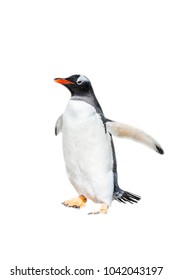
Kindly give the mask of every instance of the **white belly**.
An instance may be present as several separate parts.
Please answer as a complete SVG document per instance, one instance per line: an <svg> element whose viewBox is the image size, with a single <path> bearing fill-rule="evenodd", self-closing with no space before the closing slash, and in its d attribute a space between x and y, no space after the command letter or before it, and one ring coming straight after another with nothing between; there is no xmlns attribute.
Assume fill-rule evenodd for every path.
<svg viewBox="0 0 173 280"><path fill-rule="evenodd" d="M71 182L79 194L91 199L96 202L110 205L112 201L113 187L113 174L112 170L113 162L112 151L110 139L110 135L105 132L101 118L96 112L95 108L87 103L82 101L78 101L70 100L63 115L63 124L62 128L63 140L63 149L66 167L68 176Z"/></svg>

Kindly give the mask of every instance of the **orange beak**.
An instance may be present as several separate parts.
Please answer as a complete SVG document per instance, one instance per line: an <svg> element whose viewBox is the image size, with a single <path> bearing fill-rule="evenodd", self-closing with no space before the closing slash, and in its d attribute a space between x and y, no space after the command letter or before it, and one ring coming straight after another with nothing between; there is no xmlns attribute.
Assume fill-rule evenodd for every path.
<svg viewBox="0 0 173 280"><path fill-rule="evenodd" d="M54 81L63 85L74 84L74 83L66 79L59 78L55 78Z"/></svg>

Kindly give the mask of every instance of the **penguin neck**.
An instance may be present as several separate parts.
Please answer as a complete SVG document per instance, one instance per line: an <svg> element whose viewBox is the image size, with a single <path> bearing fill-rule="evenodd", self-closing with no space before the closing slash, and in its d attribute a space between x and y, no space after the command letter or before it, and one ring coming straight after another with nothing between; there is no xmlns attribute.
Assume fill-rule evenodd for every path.
<svg viewBox="0 0 173 280"><path fill-rule="evenodd" d="M90 90L86 92L82 92L81 94L72 94L71 100L76 100L77 102L77 100L85 102L89 104L94 107L99 114L103 115L103 112L101 107L96 97L92 88Z"/></svg>

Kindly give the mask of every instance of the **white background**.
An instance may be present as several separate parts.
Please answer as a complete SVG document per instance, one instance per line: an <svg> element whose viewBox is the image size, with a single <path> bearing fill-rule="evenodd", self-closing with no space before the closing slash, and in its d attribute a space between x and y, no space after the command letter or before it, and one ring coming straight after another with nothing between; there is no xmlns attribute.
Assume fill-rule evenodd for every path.
<svg viewBox="0 0 173 280"><path fill-rule="evenodd" d="M172 1L133 0L129 1L60 0L40 1L7 1L1 1L0 8L1 47L0 56L0 118L1 204L1 267L2 279L33 279L32 277L10 277L10 269L16 265L21 268L29 267L44 268L54 267L89 268L100 269L100 273L90 277L77 277L77 279L105 279L102 269L106 266L165 266L161 276L141 276L141 279L171 279L172 253L172 190L173 186L172 173L172 137L173 49L173 8ZM122 188L142 196L142 200L136 205L123 205L114 201L107 215L86 215L89 211L98 209L99 205L89 202L85 209L80 210L64 208L60 203L77 195L67 179L62 153L61 136L54 137L54 126L57 118L63 111L70 96L68 90L52 81L56 77L66 77L77 73L86 75L90 79L106 117L140 127L161 142L166 154L162 156L143 146L126 140L114 139L119 171L119 183ZM34 279L56 279L52 277L40 277ZM115 276L106 277L113 280ZM116 278L124 279L123 275ZM130 278L138 279L136 275ZM72 275L69 279L75 279Z"/></svg>

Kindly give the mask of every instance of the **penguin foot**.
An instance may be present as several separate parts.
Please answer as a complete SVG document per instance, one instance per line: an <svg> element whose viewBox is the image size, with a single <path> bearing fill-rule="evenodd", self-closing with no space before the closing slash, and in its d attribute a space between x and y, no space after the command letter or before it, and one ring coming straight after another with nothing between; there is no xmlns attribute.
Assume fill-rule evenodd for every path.
<svg viewBox="0 0 173 280"><path fill-rule="evenodd" d="M80 208L84 207L87 201L87 198L85 196L81 195L80 196L69 200L63 202L62 204L67 207L71 207L80 209Z"/></svg>
<svg viewBox="0 0 173 280"><path fill-rule="evenodd" d="M88 215L95 214L107 214L109 206L105 205L107 204L102 204L101 209L100 207L100 211L97 211L89 212Z"/></svg>

